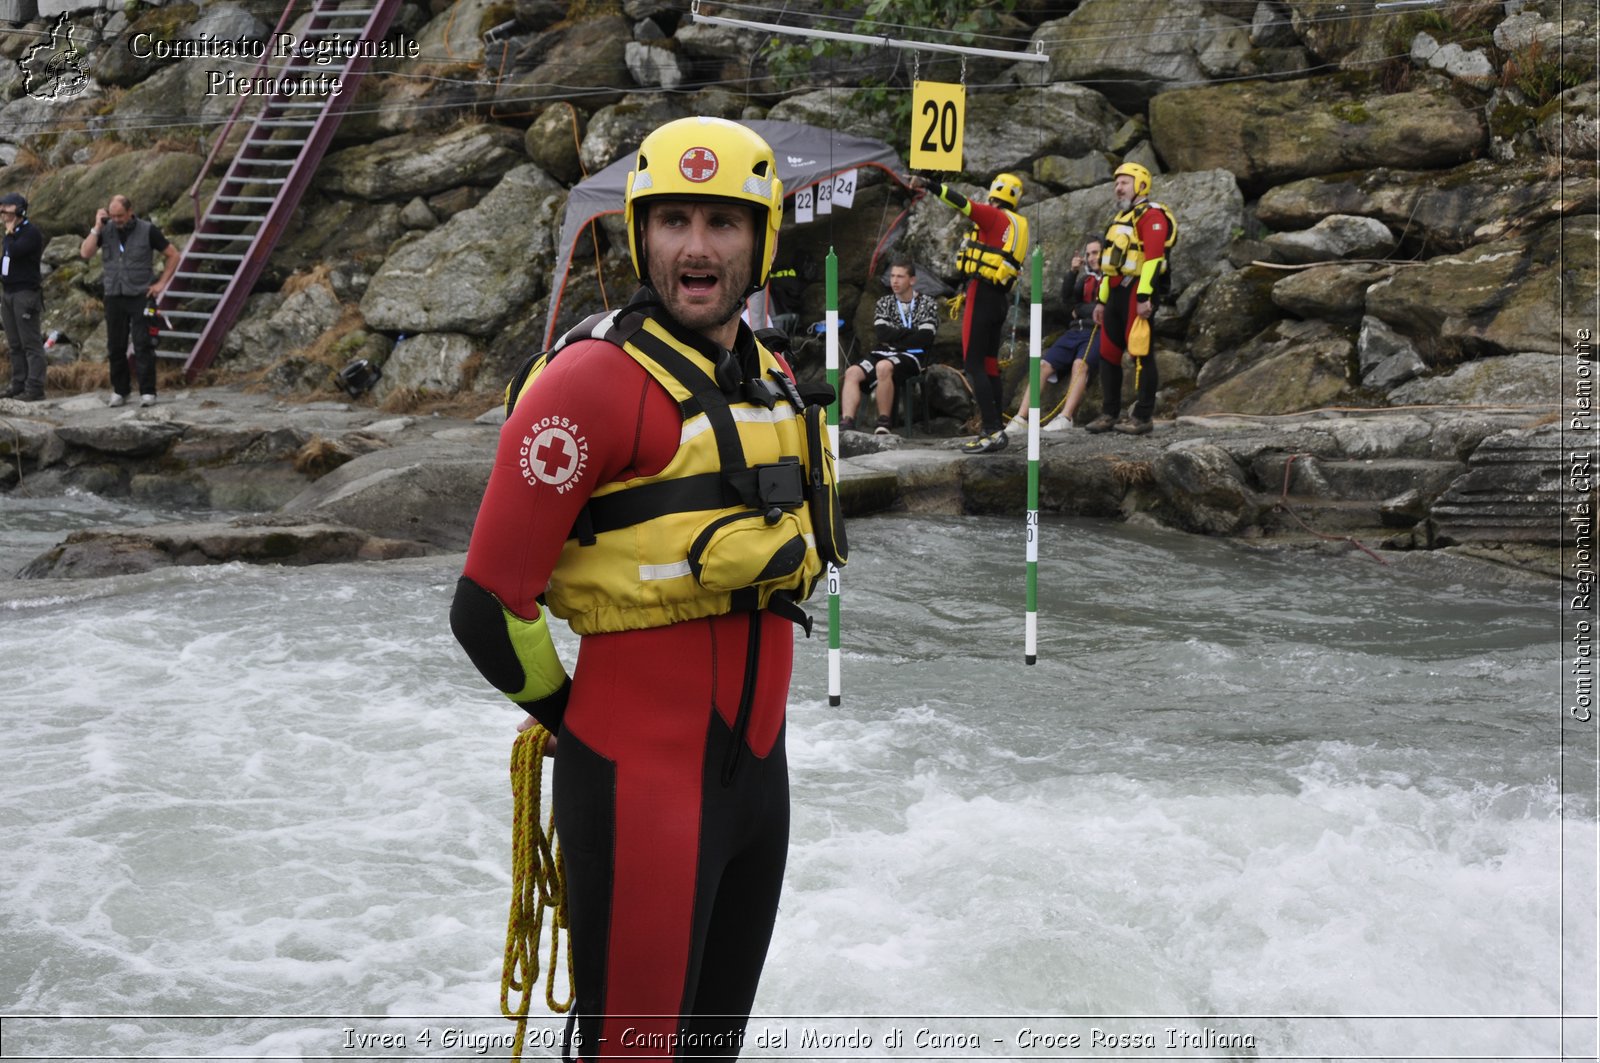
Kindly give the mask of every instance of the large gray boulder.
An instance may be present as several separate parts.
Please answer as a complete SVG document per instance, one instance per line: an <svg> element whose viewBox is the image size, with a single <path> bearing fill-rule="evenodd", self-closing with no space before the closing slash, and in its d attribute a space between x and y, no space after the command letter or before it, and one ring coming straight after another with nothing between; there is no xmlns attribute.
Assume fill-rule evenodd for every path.
<svg viewBox="0 0 1600 1063"><path fill-rule="evenodd" d="M1224 413L1279 414L1345 403L1354 397L1349 374L1354 348L1352 337L1345 331L1323 322L1280 322L1235 351L1221 354L1207 362L1198 376L1196 390L1180 404L1179 411L1185 415Z"/></svg>
<svg viewBox="0 0 1600 1063"><path fill-rule="evenodd" d="M306 274L332 265L335 275L348 268L364 278L378 267L407 229L401 220L402 207L399 203L373 202L341 196L327 196L311 189L287 224L281 240L269 260L264 280L268 283L284 284L295 274ZM366 284L364 279L352 279L356 287Z"/></svg>
<svg viewBox="0 0 1600 1063"><path fill-rule="evenodd" d="M149 217L176 207L193 211L185 197L204 160L201 156L185 152L146 150L118 154L94 164L67 166L42 176L27 192L32 220L51 233L76 234L78 239L92 226L96 210L105 207L113 193L128 195L138 215Z"/></svg>
<svg viewBox="0 0 1600 1063"><path fill-rule="evenodd" d="M475 443L453 446L437 442L406 444L362 455L325 475L284 506L282 512L299 519L333 521L384 537L424 543L442 550L462 550L467 546L493 461L493 430Z"/></svg>
<svg viewBox="0 0 1600 1063"><path fill-rule="evenodd" d="M1426 88L1384 97L1352 92L1339 79L1321 78L1287 82L1248 82L1181 89L1163 93L1150 101L1151 131L1156 150L1172 170L1231 169L1246 190L1259 190L1295 178L1381 166L1434 169L1456 165L1473 157L1488 143L1482 114L1446 92Z"/></svg>
<svg viewBox="0 0 1600 1063"><path fill-rule="evenodd" d="M892 145L897 141L895 119L890 109L883 107L868 90L840 88L805 92L785 97L773 105L766 116L771 120L803 123L847 131L852 134L881 140Z"/></svg>
<svg viewBox="0 0 1600 1063"><path fill-rule="evenodd" d="M572 185L580 181L584 173L579 153L585 122L583 116L569 103L564 102L547 106L529 127L524 139L524 149L530 158L544 170L563 184Z"/></svg>
<svg viewBox="0 0 1600 1063"><path fill-rule="evenodd" d="M1349 258L1381 258L1393 251L1396 243L1394 235L1382 222L1375 219L1335 213L1322 219L1309 229L1293 232L1269 234L1265 241L1278 261L1290 264L1307 264Z"/></svg>
<svg viewBox="0 0 1600 1063"><path fill-rule="evenodd" d="M512 72L500 79L495 99L501 107L526 107L528 101L568 96L580 90L590 107L614 102L638 86L628 68L626 53L631 34L626 20L618 15L602 15L556 26L539 35L517 56Z"/></svg>
<svg viewBox="0 0 1600 1063"><path fill-rule="evenodd" d="M630 95L619 101L601 108L591 116L586 126L579 154L582 165L588 173L595 173L615 161L634 152L649 133L662 124L689 115L687 109L673 97L651 95ZM570 131L565 136L570 144Z"/></svg>
<svg viewBox="0 0 1600 1063"><path fill-rule="evenodd" d="M1076 84L1060 83L1039 88L1029 87L1006 92L969 93L963 143L964 171L985 184L995 173L1021 168L1026 161L1044 155L1079 156L1102 147L1126 119L1102 95Z"/></svg>
<svg viewBox="0 0 1600 1063"><path fill-rule="evenodd" d="M1232 535L1257 520L1257 508L1244 473L1231 455L1222 447L1195 439L1181 441L1164 449L1154 461L1154 478L1164 503L1161 509L1162 522L1193 532L1212 535Z"/></svg>
<svg viewBox="0 0 1600 1063"><path fill-rule="evenodd" d="M1031 38L1050 55L1049 73L1052 81L1084 83L1103 92L1123 111L1139 111L1151 97L1172 86L1194 84L1223 71L1207 68L1218 63L1218 43L1237 33L1246 52L1249 48L1249 23L1221 14L1200 0L1176 0L1163 4L1130 5L1119 0L1086 0L1070 16L1042 24Z"/></svg>
<svg viewBox="0 0 1600 1063"><path fill-rule="evenodd" d="M1546 160L1508 165L1479 159L1443 173L1379 168L1364 171L1306 178L1274 187L1263 194L1257 208L1258 221L1276 230L1304 229L1333 214L1357 215L1379 220L1413 243L1433 250L1454 251L1570 214L1592 214L1600 210L1600 186L1593 174L1568 164L1553 169Z"/></svg>
<svg viewBox="0 0 1600 1063"><path fill-rule="evenodd" d="M1375 264L1324 264L1292 273L1272 286L1271 297L1273 303L1300 318L1315 318L1346 325L1357 325L1364 315L1366 291L1372 284L1394 272L1392 267Z"/></svg>
<svg viewBox="0 0 1600 1063"><path fill-rule="evenodd" d="M1600 82L1592 80L1560 94L1553 106L1541 110L1538 126L1538 135L1548 151L1576 160L1593 160L1600 149L1600 88Z"/></svg>
<svg viewBox="0 0 1600 1063"><path fill-rule="evenodd" d="M1357 342L1357 351L1362 383L1368 386L1381 389L1391 389L1427 372L1428 368L1413 344L1378 318L1368 316L1362 319Z"/></svg>
<svg viewBox="0 0 1600 1063"><path fill-rule="evenodd" d="M686 19L674 31L673 40L702 77L709 83L739 86L743 91L754 94L770 93L776 90L762 55L771 37L761 32L699 22ZM851 131L871 135L852 127Z"/></svg>
<svg viewBox="0 0 1600 1063"><path fill-rule="evenodd" d="M1275 287L1285 279L1280 271L1255 266L1222 274L1207 285L1190 318L1187 336L1187 346L1192 357L1202 363L1222 354L1236 350L1282 317L1282 309L1272 300Z"/></svg>
<svg viewBox="0 0 1600 1063"><path fill-rule="evenodd" d="M444 60L457 64L476 64L484 62L485 54L483 32L492 9L503 6L502 0L461 0L438 10L429 21L416 35L420 53L435 63Z"/></svg>
<svg viewBox="0 0 1600 1063"><path fill-rule="evenodd" d="M1295 35L1314 57L1323 63L1336 65L1365 73L1387 58L1391 50L1385 32L1376 32L1371 18L1349 17L1350 9L1329 8L1323 0L1281 0L1290 13L1290 24Z"/></svg>
<svg viewBox="0 0 1600 1063"><path fill-rule="evenodd" d="M505 126L471 122L441 134L403 134L329 154L318 170L316 182L324 190L371 200L404 200L416 196L426 196L462 185L492 186L508 171L525 160L520 136Z"/></svg>
<svg viewBox="0 0 1600 1063"><path fill-rule="evenodd" d="M268 302L253 304L254 313L247 313L224 338L222 353L233 368L252 370L264 368L288 354L311 344L325 331L333 327L343 315L344 309L325 275L315 275L295 284L292 291L254 297Z"/></svg>
<svg viewBox="0 0 1600 1063"><path fill-rule="evenodd" d="M361 310L369 325L382 330L407 333L458 332L484 336L491 335L520 308L543 294L566 190L536 166L529 163L509 172L481 203L392 252L372 279L361 301Z"/></svg>
<svg viewBox="0 0 1600 1063"><path fill-rule="evenodd" d="M398 390L452 394L459 391L468 383L467 374L478 348L471 337L457 333L426 333L409 337L394 347L383 366L383 375L374 391L379 401Z"/></svg>
<svg viewBox="0 0 1600 1063"><path fill-rule="evenodd" d="M325 522L302 524L257 517L224 522L156 525L134 530L87 529L73 532L62 542L24 567L17 576L23 579L95 578L179 566L199 566L238 562L295 566L361 560L381 560L422 555L428 551L418 543L386 540L347 526Z"/></svg>
<svg viewBox="0 0 1600 1063"><path fill-rule="evenodd" d="M1415 379L1393 388L1389 400L1396 405L1458 405L1471 406L1504 405L1558 406L1562 392L1562 358L1547 354L1524 353L1497 357L1488 357L1461 365L1439 374Z"/></svg>
<svg viewBox="0 0 1600 1063"><path fill-rule="evenodd" d="M636 83L644 87L675 90L681 87L690 75L692 68L679 51L674 41L669 40L631 41L626 44L624 56L626 66Z"/></svg>
<svg viewBox="0 0 1600 1063"><path fill-rule="evenodd" d="M1366 310L1413 340L1431 365L1519 352L1561 353L1567 341L1553 325L1563 314L1568 321L1594 320L1600 275L1595 266L1596 215L1555 221L1524 237L1492 241L1455 254L1441 256L1377 282L1368 291Z"/></svg>

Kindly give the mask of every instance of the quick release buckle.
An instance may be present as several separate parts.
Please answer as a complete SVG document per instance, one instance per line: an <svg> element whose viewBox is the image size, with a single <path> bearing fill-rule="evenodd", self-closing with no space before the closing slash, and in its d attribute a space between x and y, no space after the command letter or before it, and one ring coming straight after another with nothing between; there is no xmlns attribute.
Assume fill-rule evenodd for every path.
<svg viewBox="0 0 1600 1063"><path fill-rule="evenodd" d="M797 509L805 503L805 487L802 467L797 458L789 457L774 463L755 466L757 497L760 506L766 510L765 517L768 524L776 523L780 519L782 511Z"/></svg>

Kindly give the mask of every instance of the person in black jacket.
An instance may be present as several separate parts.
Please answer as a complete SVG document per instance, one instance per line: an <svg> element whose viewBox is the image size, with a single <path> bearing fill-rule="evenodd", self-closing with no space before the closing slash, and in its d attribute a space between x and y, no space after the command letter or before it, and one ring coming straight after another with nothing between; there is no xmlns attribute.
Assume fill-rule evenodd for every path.
<svg viewBox="0 0 1600 1063"><path fill-rule="evenodd" d="M860 402L862 389L870 378L876 383L876 434L890 435L896 387L922 372L921 360L931 347L938 324L938 306L930 296L914 292L916 269L909 258L896 256L889 269L890 293L877 301L874 313L874 349L864 357L846 368L842 381L840 428L848 430L856 429L856 411Z"/></svg>
<svg viewBox="0 0 1600 1063"><path fill-rule="evenodd" d="M46 361L41 332L42 304L40 263L45 242L39 229L27 219L28 203L22 195L13 192L0 197L0 221L4 227L3 247L0 251L0 314L11 356L11 380L3 396L29 402L41 401L45 396Z"/></svg>

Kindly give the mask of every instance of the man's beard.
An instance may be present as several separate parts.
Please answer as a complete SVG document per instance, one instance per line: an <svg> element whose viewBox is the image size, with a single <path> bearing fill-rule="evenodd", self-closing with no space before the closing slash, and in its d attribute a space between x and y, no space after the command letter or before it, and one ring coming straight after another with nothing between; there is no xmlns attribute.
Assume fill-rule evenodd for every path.
<svg viewBox="0 0 1600 1063"><path fill-rule="evenodd" d="M751 265L747 260L743 268L731 266L719 277L719 300L712 304L690 305L683 300L677 281L681 272L695 272L651 263L650 281L663 306L680 325L692 331L703 331L720 327L737 316L742 309L752 276Z"/></svg>

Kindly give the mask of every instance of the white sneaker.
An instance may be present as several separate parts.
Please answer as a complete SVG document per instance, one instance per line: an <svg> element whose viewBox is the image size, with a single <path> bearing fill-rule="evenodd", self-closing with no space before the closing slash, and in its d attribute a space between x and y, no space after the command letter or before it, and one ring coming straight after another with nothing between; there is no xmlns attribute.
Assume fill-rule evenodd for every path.
<svg viewBox="0 0 1600 1063"><path fill-rule="evenodd" d="M1070 430L1074 427L1073 421L1063 413L1056 417L1042 426L1042 431L1049 432L1062 432Z"/></svg>
<svg viewBox="0 0 1600 1063"><path fill-rule="evenodd" d="M1019 415L1010 420L1006 425L1004 430L1009 434L1016 434L1025 436L1028 430L1029 418Z"/></svg>
<svg viewBox="0 0 1600 1063"><path fill-rule="evenodd" d="M112 397L108 400L107 405L113 408L125 405L128 396L114 393Z"/></svg>
<svg viewBox="0 0 1600 1063"><path fill-rule="evenodd" d="M140 407L149 407L156 404L157 399L155 394L144 394L141 396Z"/></svg>

